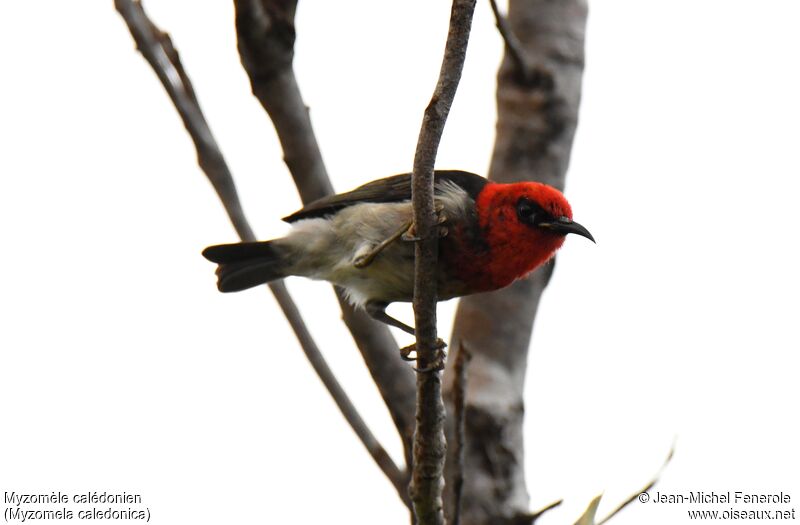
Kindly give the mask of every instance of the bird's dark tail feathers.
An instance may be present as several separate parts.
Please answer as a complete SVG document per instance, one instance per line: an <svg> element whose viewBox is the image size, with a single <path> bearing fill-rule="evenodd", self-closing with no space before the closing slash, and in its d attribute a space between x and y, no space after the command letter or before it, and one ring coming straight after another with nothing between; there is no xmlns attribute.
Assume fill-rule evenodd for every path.
<svg viewBox="0 0 800 525"><path fill-rule="evenodd" d="M287 277L287 259L281 249L272 241L250 242L210 246L201 253L205 258L219 265L216 273L218 278L217 287L222 292L236 292Z"/></svg>

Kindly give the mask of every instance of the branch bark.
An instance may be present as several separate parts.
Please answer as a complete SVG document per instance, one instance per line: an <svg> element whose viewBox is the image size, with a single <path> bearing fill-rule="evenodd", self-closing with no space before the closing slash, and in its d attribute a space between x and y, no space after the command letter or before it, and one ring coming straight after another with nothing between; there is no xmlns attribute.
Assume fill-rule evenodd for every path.
<svg viewBox="0 0 800 525"><path fill-rule="evenodd" d="M515 523L530 515L528 494L525 482L522 426L524 412L523 393L531 331L541 295L553 270L550 263L528 278L500 291L463 298L459 303L451 344L465 343L474 355L466 397L463 506L462 521L465 525ZM511 31L517 36L526 59L554 80L553 84L541 83L527 85L519 80L514 61L507 51L498 74L497 108L498 114L496 144L488 178L501 182L538 180L563 189L577 119L584 59L584 41L587 6L585 0L510 0L508 22ZM445 393L449 395L453 382L452 363L448 363L445 375ZM448 457L447 476L450 481L455 461L452 455ZM448 490L448 512L452 514L453 494ZM448 436L453 436L454 429L448 424Z"/></svg>
<svg viewBox="0 0 800 525"><path fill-rule="evenodd" d="M307 107L302 98L293 68L295 32L294 18L297 4L297 0L234 0L236 16L237 41L242 64L250 79L252 91L267 112L273 123L284 151L284 158L303 202L307 203L334 192L310 121ZM400 359L398 346L387 327L369 318L364 312L353 309L337 290L344 320L354 339L388 409L403 442L407 464L411 464L411 455L414 426L414 379L409 367Z"/></svg>
<svg viewBox="0 0 800 525"><path fill-rule="evenodd" d="M421 371L417 375L416 431L414 437L413 466L411 486L411 494L417 521L421 524L444 524L442 492L446 444L444 432L444 406L441 393L441 376L435 365L438 357L436 319L437 286L438 228L434 208L434 167L439 144L463 69L476 0L453 0L450 22L440 74L431 100L424 113L413 164L412 181L412 200L415 228L419 238L415 251L415 271L414 304L416 335L417 365Z"/></svg>
<svg viewBox="0 0 800 525"><path fill-rule="evenodd" d="M136 43L138 49L154 70L171 99L194 143L200 166L215 189L240 238L244 241L254 241L255 236L244 214L230 170L203 114L189 78L185 71L168 34L162 31L151 22L138 0L115 0L115 7L126 23ZM292 328L307 358L332 397L343 415L379 467L394 485L404 503L410 507L410 502L406 488L408 476L398 468L372 433L340 385L311 336L295 304L282 281L269 283L270 289Z"/></svg>

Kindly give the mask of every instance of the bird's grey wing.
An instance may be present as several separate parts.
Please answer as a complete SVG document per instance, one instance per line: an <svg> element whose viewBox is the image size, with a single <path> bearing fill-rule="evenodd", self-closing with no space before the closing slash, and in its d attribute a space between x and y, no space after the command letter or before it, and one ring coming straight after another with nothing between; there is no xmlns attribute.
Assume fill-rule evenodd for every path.
<svg viewBox="0 0 800 525"><path fill-rule="evenodd" d="M372 181L349 192L324 197L310 203L300 210L282 219L290 223L303 219L322 217L329 215L349 206L363 202L382 203L407 201L411 199L411 173L405 173ZM485 178L469 172L454 170L437 170L434 177L437 183L447 180L459 185L474 198L487 182Z"/></svg>
<svg viewBox="0 0 800 525"><path fill-rule="evenodd" d="M372 202L376 203L401 201L410 199L411 193L411 181L410 174L401 174L369 182L349 192L327 196L310 203L298 211L282 219L289 223L304 219L322 217L332 214L343 208L362 202Z"/></svg>

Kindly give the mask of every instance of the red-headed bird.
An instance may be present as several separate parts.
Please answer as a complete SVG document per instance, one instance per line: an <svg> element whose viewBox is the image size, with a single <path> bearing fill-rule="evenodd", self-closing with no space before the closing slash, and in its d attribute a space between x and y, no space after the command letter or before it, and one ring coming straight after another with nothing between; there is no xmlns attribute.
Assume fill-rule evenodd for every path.
<svg viewBox="0 0 800 525"><path fill-rule="evenodd" d="M269 241L228 244L208 247L202 253L207 259L218 264L218 289L223 292L235 292L290 276L299 276L328 281L343 288L350 301L376 319L413 334L413 329L386 314L385 309L390 302L412 302L414 282L414 243L405 241L412 235L411 174L402 174L373 181L348 192L322 198L283 219L294 226L287 236ZM551 258L570 232L594 240L588 230L572 220L571 207L561 192L545 184L534 182L494 183L478 175L462 171L435 171L435 202L440 220L438 279L438 299L442 300L502 288L525 276Z"/></svg>

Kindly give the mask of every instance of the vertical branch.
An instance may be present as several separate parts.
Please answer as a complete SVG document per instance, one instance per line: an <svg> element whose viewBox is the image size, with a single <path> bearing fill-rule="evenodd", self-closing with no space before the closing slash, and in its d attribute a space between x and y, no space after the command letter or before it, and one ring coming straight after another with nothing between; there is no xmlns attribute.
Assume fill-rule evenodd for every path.
<svg viewBox="0 0 800 525"><path fill-rule="evenodd" d="M452 340L468 343L473 355L466 407L464 465L463 521L470 524L513 523L530 513L524 470L523 423L524 410L523 393L532 326L542 293L553 270L553 264L548 264L529 277L499 291L462 298L458 306ZM535 66L542 78L550 81L527 84L521 81L515 60L508 49L498 74L497 103L498 115L496 140L489 178L499 182L538 180L563 189L577 120L584 60L584 41L587 10L586 0L509 0L508 29L518 38L525 62ZM451 385L452 370L447 368L445 386ZM448 493L448 511L452 513L452 494ZM455 460L451 456L448 463L448 474Z"/></svg>
<svg viewBox="0 0 800 525"><path fill-rule="evenodd" d="M115 7L126 23L141 53L151 66L169 95L195 145L199 164L217 192L240 238L245 241L255 241L255 236L243 212L232 176L220 149L203 114L189 78L169 37L152 23L138 0L115 0ZM292 328L304 353L346 420L379 467L395 487L404 503L410 507L410 502L406 491L407 475L400 470L374 436L339 383L310 334L295 304L282 281L269 283L270 289Z"/></svg>
<svg viewBox="0 0 800 525"><path fill-rule="evenodd" d="M416 230L419 237L415 252L415 273L414 304L418 362L416 421L414 440L411 494L417 521L421 524L444 524L442 493L444 482L443 476L446 446L444 431L444 407L441 394L441 376L435 364L438 358L436 322L438 231L434 209L434 168L436 155L447 117L454 98L464 63L476 0L453 0L449 29L440 74L431 100L424 113L413 164L412 185L412 200Z"/></svg>
<svg viewBox="0 0 800 525"><path fill-rule="evenodd" d="M334 192L293 69L294 45L296 35L294 22L297 0L234 0L237 42L242 64L250 79L252 91L272 120L282 146L285 160L303 202L307 203ZM356 310L337 292L342 309L343 319L351 333L388 409L403 442L407 461L410 465L414 420L414 380L409 368L400 358L397 344L386 326L370 319L364 312Z"/></svg>

